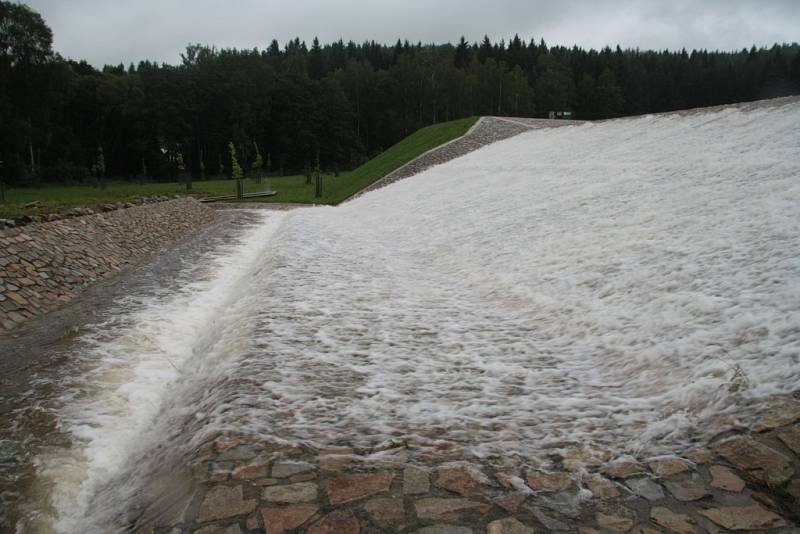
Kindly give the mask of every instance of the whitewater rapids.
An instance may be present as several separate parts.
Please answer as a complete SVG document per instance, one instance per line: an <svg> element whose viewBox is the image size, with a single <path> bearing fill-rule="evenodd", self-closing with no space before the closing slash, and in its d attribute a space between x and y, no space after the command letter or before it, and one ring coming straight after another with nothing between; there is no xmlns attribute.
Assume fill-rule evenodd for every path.
<svg viewBox="0 0 800 534"><path fill-rule="evenodd" d="M219 432L232 431L285 442L366 447L397 438L419 449L451 441L479 458L510 454L529 459L543 446L559 441L595 442L623 454L661 454L689 444L707 424L727 414L742 418L762 407L769 396L790 394L800 385L800 105L794 100L760 106L642 117L532 131L482 149L337 207L262 213L235 241L210 252L202 269L188 265L185 285L146 297L131 296L115 321L92 326L76 348L74 375L59 377L64 394L52 409L72 444L41 453L37 473L47 491L53 529L78 532L96 503L98 493L124 477L132 495L144 481L130 478L133 464L157 446L186 451Z"/></svg>

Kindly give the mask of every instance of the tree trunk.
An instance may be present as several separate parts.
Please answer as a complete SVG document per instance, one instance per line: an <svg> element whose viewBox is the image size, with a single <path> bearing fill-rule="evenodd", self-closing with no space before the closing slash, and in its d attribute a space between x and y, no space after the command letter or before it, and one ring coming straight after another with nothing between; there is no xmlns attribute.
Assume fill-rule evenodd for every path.
<svg viewBox="0 0 800 534"><path fill-rule="evenodd" d="M423 124L423 111L424 107L422 87L422 83L420 83L419 101L418 116L418 123L419 125Z"/></svg>
<svg viewBox="0 0 800 534"><path fill-rule="evenodd" d="M499 96L498 100L497 113L499 117L501 115L502 103L502 89L503 89L502 85L502 81L501 79L499 86Z"/></svg>
<svg viewBox="0 0 800 534"><path fill-rule="evenodd" d="M35 167L34 152L32 138L33 137L29 136L28 144L29 152L29 158L30 168L31 174L35 174Z"/></svg>
<svg viewBox="0 0 800 534"><path fill-rule="evenodd" d="M316 154L315 165L314 169L315 181L315 197L318 198L322 196L322 183L320 163L320 151L317 147Z"/></svg>
<svg viewBox="0 0 800 534"><path fill-rule="evenodd" d="M360 92L357 92L356 97L356 135L360 140L361 120L360 97Z"/></svg>
<svg viewBox="0 0 800 534"><path fill-rule="evenodd" d="M437 122L437 103L436 90L435 77L435 73L431 74L432 100L432 113L433 123L436 124Z"/></svg>

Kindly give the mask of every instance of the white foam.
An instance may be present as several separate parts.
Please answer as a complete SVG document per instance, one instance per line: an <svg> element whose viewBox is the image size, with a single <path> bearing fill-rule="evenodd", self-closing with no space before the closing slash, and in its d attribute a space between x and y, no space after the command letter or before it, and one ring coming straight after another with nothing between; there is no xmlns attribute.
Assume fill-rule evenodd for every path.
<svg viewBox="0 0 800 534"><path fill-rule="evenodd" d="M214 367L214 359L224 359L226 350L236 350L241 343L236 335L225 336L242 312L238 302L245 296L256 260L263 261L268 254L269 240L285 216L281 212L259 217L259 223L228 245L210 252L203 258L205 265L188 268L180 275L183 279L178 292L154 295L132 295L121 300L121 314L109 323L92 326L82 340L85 352L75 355L77 373L63 384L67 396L58 414L61 427L73 440L70 448L54 448L37 458L39 486L49 487L49 499L54 511L53 515L38 513L29 528L51 528L59 532L86 532L90 504L101 488L130 467L129 462L147 449L157 445L167 435L157 418L164 417L165 403L175 402L175 391L192 386L193 376Z"/></svg>
<svg viewBox="0 0 800 534"><path fill-rule="evenodd" d="M733 109L682 116L654 116L532 132L485 148L334 209L303 211L282 229L272 287L262 289L257 330L257 353L239 361L239 374L253 379L249 387L214 398L208 412L212 427L242 428L267 436L328 442L345 437L363 445L400 436L421 444L450 439L478 455L519 453L525 456L546 441L595 440L621 452L654 454L688 442L707 422L722 413L743 414L742 408L770 395L789 393L800 383L800 216L800 106L797 102L743 112ZM745 372L750 388L733 394L730 386L736 368Z"/></svg>

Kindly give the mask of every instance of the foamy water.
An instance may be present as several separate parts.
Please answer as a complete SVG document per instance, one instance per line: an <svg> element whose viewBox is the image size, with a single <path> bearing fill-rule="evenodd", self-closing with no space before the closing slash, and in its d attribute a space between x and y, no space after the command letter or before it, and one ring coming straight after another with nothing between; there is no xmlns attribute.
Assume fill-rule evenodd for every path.
<svg viewBox="0 0 800 534"><path fill-rule="evenodd" d="M61 428L72 436L71 448L53 448L37 458L39 482L35 492L50 505L33 510L21 531L89 532L100 528L92 514L113 516L115 511L105 499L97 504L98 493L110 491L107 486L117 478L132 471L147 473L149 468L135 463L176 433L175 423L184 424L186 416L196 413L186 397L246 344L252 314L247 305L248 284L258 265L269 256L270 239L283 217L281 213L261 214L257 224L231 243L206 254L198 265L187 266L180 275L179 290L155 295L132 295L118 301L120 313L111 320L92 326L74 355L73 375L63 379L64 394L57 412ZM123 488L113 488L112 495L136 495L141 480L125 480Z"/></svg>
<svg viewBox="0 0 800 534"><path fill-rule="evenodd" d="M41 477L53 484L50 494L57 530L78 532L99 491L131 470L131 463L158 445L189 449L215 433L228 430L294 442L368 446L401 437L417 448L448 440L481 457L503 454L529 458L543 445L558 440L595 441L621 453L658 454L686 444L717 416L757 410L766 396L794 391L800 378L800 103L743 111L732 109L683 116L653 116L532 132L496 144L338 207L265 214L238 242L215 252L201 279L192 278L183 289L137 301L113 325L98 325L87 338L92 350L75 356L86 361L85 374L65 383L66 396L58 414L64 430L74 436L74 447L41 457ZM126 477L132 493L144 481Z"/></svg>
<svg viewBox="0 0 800 534"><path fill-rule="evenodd" d="M263 290L254 354L238 363L241 375L253 378L250 387L240 389L212 426L239 425L245 420L251 432L326 441L344 437L364 444L392 437L451 439L482 455L513 451L529 453L547 441L592 439L632 452L686 442L700 423L753 399L794 390L800 382L800 231L800 146L800 111L796 103L780 108L644 118L534 132L497 144L336 209L306 211L285 221L271 287ZM733 396L729 386L739 365L751 387ZM269 413L271 417L246 418L237 403Z"/></svg>

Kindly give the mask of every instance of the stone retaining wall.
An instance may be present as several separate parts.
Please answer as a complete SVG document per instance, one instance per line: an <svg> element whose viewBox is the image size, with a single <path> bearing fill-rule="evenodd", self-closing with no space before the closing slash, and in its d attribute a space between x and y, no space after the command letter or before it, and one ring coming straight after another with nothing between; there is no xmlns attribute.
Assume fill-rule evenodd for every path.
<svg viewBox="0 0 800 534"><path fill-rule="evenodd" d="M167 201L173 198L180 198L177 194L173 197L162 196L146 197L141 197L130 202L120 202L99 204L93 208L87 207L71 207L63 209L59 212L39 214L25 214L12 219L0 219L0 228L25 226L29 224L40 222L48 222L82 216L92 215L98 212L107 212L134 207L136 205L149 204ZM35 210L41 207L39 200L25 205L25 208Z"/></svg>
<svg viewBox="0 0 800 534"><path fill-rule="evenodd" d="M142 260L151 254L185 236L194 229L216 219L216 212L191 199L181 199L62 220L30 224L21 228L8 228L0 231L0 333L8 331L32 317L53 309L75 297L81 288Z"/></svg>

